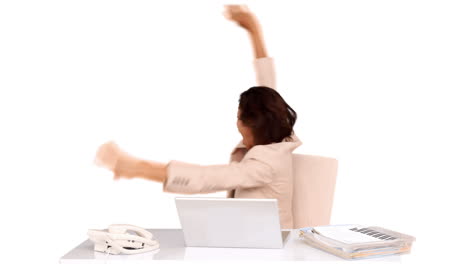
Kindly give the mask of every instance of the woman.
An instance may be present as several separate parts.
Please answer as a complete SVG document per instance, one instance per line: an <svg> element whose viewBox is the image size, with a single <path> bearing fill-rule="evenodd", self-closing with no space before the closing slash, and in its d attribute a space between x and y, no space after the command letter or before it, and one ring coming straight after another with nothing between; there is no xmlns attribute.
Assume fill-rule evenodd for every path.
<svg viewBox="0 0 468 264"><path fill-rule="evenodd" d="M96 158L96 163L113 171L116 178L142 178L163 183L163 190L167 192L190 194L216 192L226 190L229 198L270 198L278 200L281 228L293 228L292 207L293 178L292 163L292 151L302 143L294 136L293 127L296 120L296 113L282 98L275 90L275 79L272 59L268 57L262 38L260 27L255 17L246 7L237 5L228 5L226 9L225 16L229 19L236 22L248 32L253 44L255 56L254 64L257 76L257 81L260 86L253 87L240 94L237 125L243 139L235 148L231 154L231 162L227 165L219 165L203 166L177 161L172 161L167 164L144 160L132 156L119 149L115 143L110 142L103 145L99 148Z"/></svg>

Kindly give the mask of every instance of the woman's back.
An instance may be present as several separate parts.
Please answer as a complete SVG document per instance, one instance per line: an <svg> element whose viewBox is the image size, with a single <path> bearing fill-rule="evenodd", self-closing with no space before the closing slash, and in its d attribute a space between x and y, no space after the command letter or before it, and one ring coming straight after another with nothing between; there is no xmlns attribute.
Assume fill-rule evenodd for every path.
<svg viewBox="0 0 468 264"><path fill-rule="evenodd" d="M292 152L302 143L294 136L289 140L284 140L283 142L264 145L258 145L247 151L241 142L231 154L231 162L240 162L244 159L254 158L266 164L272 168L272 177L270 182L261 186L252 188L237 188L228 192L227 198L266 198L277 199L278 203L281 227L285 229L293 228L293 222L294 222L292 210L293 186L293 173ZM236 175L231 176L236 178Z"/></svg>

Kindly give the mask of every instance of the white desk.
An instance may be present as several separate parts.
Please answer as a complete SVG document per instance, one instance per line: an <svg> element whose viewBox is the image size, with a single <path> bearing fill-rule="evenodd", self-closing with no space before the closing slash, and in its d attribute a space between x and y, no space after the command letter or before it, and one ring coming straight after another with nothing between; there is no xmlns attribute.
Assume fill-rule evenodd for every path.
<svg viewBox="0 0 468 264"><path fill-rule="evenodd" d="M160 243L160 250L134 255L109 255L102 253L93 251L93 243L88 239L60 259L60 264L72 264L85 263L89 264L108 263L175 263L179 262L192 263L219 262L249 262L253 261L258 262L281 262L312 261L315 263L325 263L329 264L336 263L376 263L380 264L387 263L401 263L401 256L392 256L355 261L348 261L311 247L298 237L299 230L292 230L283 249L261 249L239 248L215 248L185 247L184 244L183 234L181 229L149 229Z"/></svg>

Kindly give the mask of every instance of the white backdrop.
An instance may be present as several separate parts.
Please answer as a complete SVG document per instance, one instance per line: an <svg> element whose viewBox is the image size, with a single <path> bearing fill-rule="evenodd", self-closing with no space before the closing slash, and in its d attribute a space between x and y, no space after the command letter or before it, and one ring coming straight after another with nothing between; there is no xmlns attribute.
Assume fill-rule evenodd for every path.
<svg viewBox="0 0 468 264"><path fill-rule="evenodd" d="M148 159L166 161L173 159L204 164L226 163L231 149L241 139L235 126L238 95L255 83L250 42L245 32L222 16L222 1L110 1L0 1L0 152L2 231L0 262L7 263L38 259L52 264L84 239L88 228L103 228L112 223L129 223L150 228L180 227L172 195L163 193L161 184L139 180L114 182L110 172L94 167L92 162L97 147L111 138L132 154ZM417 238L412 254L402 259L406 262L417 263L437 259L458 262L466 236L466 187L468 148L467 103L468 71L468 7L461 1L247 1L263 26L268 53L275 58L279 90L288 103L299 113L295 131L304 143L296 152L335 157L340 161L332 219L332 224L351 223L374 224L410 234Z"/></svg>

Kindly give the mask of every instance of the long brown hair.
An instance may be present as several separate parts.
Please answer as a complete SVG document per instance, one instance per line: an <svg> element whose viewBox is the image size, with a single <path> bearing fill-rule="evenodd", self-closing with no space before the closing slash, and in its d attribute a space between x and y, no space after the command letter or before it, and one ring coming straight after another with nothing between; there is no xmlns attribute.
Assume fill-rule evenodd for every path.
<svg viewBox="0 0 468 264"><path fill-rule="evenodd" d="M256 86L250 88L242 93L239 100L240 120L248 127L252 130L255 145L261 145L275 143L283 141L286 138L290 138L293 133L293 127L297 118L297 114L285 101L278 92L271 88L263 86Z"/></svg>

